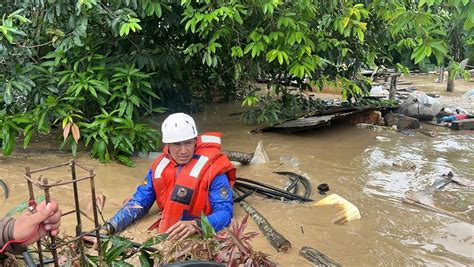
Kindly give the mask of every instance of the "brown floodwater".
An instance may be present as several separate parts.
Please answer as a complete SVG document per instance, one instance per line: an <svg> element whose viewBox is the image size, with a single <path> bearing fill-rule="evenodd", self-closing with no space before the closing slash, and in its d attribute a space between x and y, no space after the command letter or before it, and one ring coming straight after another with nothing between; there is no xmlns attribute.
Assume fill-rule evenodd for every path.
<svg viewBox="0 0 474 267"><path fill-rule="evenodd" d="M271 161L262 165L237 166L238 176L254 179L283 188L289 180L272 172L277 171L293 171L304 175L310 179L313 191L312 198L318 200L324 197L316 193L318 184L327 183L331 193L336 193L350 201L359 208L362 218L343 225L335 225L330 222L330 210L315 207L311 204L287 203L251 196L247 201L269 220L271 224L293 244L289 253L277 252L261 234L252 243L255 249L271 255L272 259L282 266L313 266L306 260L297 254L304 245L315 248L344 266L372 266L433 265L454 266L474 264L474 231L473 224L474 196L472 190L452 183L433 196L437 205L465 219L462 220L401 202L407 190L423 190L441 178L442 174L452 171L456 176L474 180L474 131L455 132L448 129L422 125L438 134L434 139L419 133L413 136L389 132L375 132L345 124L339 124L305 133L293 134L270 133L250 134L251 127L240 122L238 117L230 117L226 114L240 110L238 104L209 105L204 112L194 115L200 131L219 131L224 133L223 144L224 149L246 152L252 152L261 140ZM106 197L103 214L106 219L112 216L143 180L153 160L136 158L137 167L130 168L114 163L102 164L90 158L87 153L81 152L75 160L96 171L95 190ZM23 176L26 166L35 169L67 161L72 158L68 155L18 155L10 157L0 157L0 178L6 181L10 189L10 197L6 200L0 200L0 214L4 214L19 203L28 199L27 186ZM142 242L149 235L144 231L154 222L157 210L155 206L144 219L125 230L124 235ZM74 204L72 186L65 186L58 189L52 189L51 194L60 204L64 211L72 210ZM51 181L68 179L70 172L66 167L42 173ZM79 188L81 196L81 206L88 214L89 182L82 182ZM74 235L75 215L64 216L62 231ZM416 170L407 170L392 165L394 161L407 160L416 164ZM235 218L241 220L245 214L242 208L235 204ZM297 159L298 165L294 166L279 159L290 157ZM83 216L83 229L92 229L92 224ZM250 221L248 231L259 231L254 222ZM85 176L86 172L79 172L79 176Z"/></svg>

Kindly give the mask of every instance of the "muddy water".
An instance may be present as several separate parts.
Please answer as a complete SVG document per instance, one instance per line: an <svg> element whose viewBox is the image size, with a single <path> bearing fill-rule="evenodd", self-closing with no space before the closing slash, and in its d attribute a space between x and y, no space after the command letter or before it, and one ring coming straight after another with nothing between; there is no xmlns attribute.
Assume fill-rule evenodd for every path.
<svg viewBox="0 0 474 267"><path fill-rule="evenodd" d="M449 194L437 194L436 201L466 220L461 220L406 204L401 202L405 191L426 189L443 174L451 170L455 175L474 181L474 132L455 132L442 128L428 128L437 132L439 137L433 138L418 134L412 137L394 133L380 133L341 124L311 132L294 135L273 133L257 134L247 134L252 127L242 125L236 117L227 117L228 113L238 110L238 105L208 106L205 112L195 115L200 131L220 131L224 133L223 149L252 152L261 139L271 161L265 165L238 166L238 175L282 187L287 183L287 178L271 173L275 171L294 171L309 177L314 191L319 183L329 183L331 192L341 195L357 206L361 211L362 219L341 226L330 224L331 210L314 208L311 204L284 203L255 197L249 198L249 203L262 213L276 229L291 241L293 247L289 253L277 253L261 235L253 241L254 248L267 253L282 266L312 266L297 253L302 246L312 246L344 266L457 265L474 265L474 229L472 225L473 191L451 183L443 190ZM91 159L84 152L76 160L96 171L95 189L106 197L103 213L105 218L111 217L125 199L131 195L137 185L141 183L152 160L136 159L137 167L129 168L113 163L103 164ZM26 165L34 169L67 161L69 156L46 156L29 155L0 158L0 177L7 182L11 190L9 199L0 203L0 214L5 214L8 210L27 198L27 187L22 175ZM142 242L147 236L145 229L153 223L157 211L154 207L148 216L125 231L124 235ZM73 202L72 186L67 186L60 189L52 189L51 195L58 200L64 211L72 210ZM70 173L66 167L42 173L51 180L68 179ZM81 193L81 206L88 214L89 182L83 182L79 189ZM63 221L63 231L73 236L75 217L69 214ZM416 164L416 170L406 170L391 165L398 160L408 160ZM300 165L294 166L279 162L282 156L291 156L298 159ZM235 217L240 220L246 213L235 204ZM83 217L84 229L90 229L93 225ZM248 230L259 231L254 223L250 222ZM312 198L318 200L323 197L313 192ZM88 175L82 171L79 176ZM378 136L385 137L383 142Z"/></svg>

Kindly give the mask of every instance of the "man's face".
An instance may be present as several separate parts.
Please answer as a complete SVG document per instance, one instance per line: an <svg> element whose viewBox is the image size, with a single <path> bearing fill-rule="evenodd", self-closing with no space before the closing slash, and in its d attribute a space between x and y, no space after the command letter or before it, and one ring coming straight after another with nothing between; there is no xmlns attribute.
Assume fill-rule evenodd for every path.
<svg viewBox="0 0 474 267"><path fill-rule="evenodd" d="M195 148L196 140L195 138L192 139L175 143L170 143L169 146L169 150L172 158L180 165L187 164L191 159L194 153Z"/></svg>

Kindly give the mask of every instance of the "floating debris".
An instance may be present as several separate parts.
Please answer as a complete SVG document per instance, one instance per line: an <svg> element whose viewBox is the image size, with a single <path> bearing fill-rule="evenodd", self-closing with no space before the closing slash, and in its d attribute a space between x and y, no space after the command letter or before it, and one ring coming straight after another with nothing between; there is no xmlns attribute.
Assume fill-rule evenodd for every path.
<svg viewBox="0 0 474 267"><path fill-rule="evenodd" d="M361 219L361 216L358 208L353 204L344 198L336 194L331 194L314 204L314 206L325 206L327 205L335 207L336 209L340 210L333 219L332 222L335 224L344 224L351 221Z"/></svg>
<svg viewBox="0 0 474 267"><path fill-rule="evenodd" d="M415 170L416 168L415 162L414 164L413 162L406 160L399 160L401 161L397 161L393 162L393 166L401 167L401 168L409 170Z"/></svg>
<svg viewBox="0 0 474 267"><path fill-rule="evenodd" d="M340 264L339 264L328 257L322 253L311 247L305 246L300 250L299 254L314 264L315 266L336 267L340 266Z"/></svg>
<svg viewBox="0 0 474 267"><path fill-rule="evenodd" d="M376 136L376 140L384 142L390 141L390 138L382 136Z"/></svg>

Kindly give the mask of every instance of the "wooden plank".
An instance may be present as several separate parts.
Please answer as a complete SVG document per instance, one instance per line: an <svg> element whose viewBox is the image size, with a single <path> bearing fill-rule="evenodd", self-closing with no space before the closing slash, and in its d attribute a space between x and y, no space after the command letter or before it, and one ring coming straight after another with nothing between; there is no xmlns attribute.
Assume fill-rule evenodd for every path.
<svg viewBox="0 0 474 267"><path fill-rule="evenodd" d="M251 130L251 133L268 132L272 131L287 132L294 132L311 130L312 129L330 125L332 121L342 119L354 114L377 110L382 111L393 110L398 108L398 106L387 106L383 107L369 106L358 106L344 107L334 107L316 111L299 118L280 123L275 125Z"/></svg>
<svg viewBox="0 0 474 267"><path fill-rule="evenodd" d="M456 130L474 130L474 119L466 119L464 120L452 121L451 124L451 129Z"/></svg>
<svg viewBox="0 0 474 267"><path fill-rule="evenodd" d="M449 127L449 123L445 122L439 122L439 123L435 121L423 121L423 123L424 123L435 126L442 127Z"/></svg>
<svg viewBox="0 0 474 267"><path fill-rule="evenodd" d="M400 81L396 83L398 84L396 85L411 85L414 83L410 81Z"/></svg>
<svg viewBox="0 0 474 267"><path fill-rule="evenodd" d="M330 125L332 120L344 118L350 115L358 113L363 111L353 111L349 112L335 114L319 116L305 117L301 117L297 119L288 121L272 126L258 130L262 132L275 131L285 131L292 132L303 131Z"/></svg>
<svg viewBox="0 0 474 267"><path fill-rule="evenodd" d="M346 116L350 114L353 114L355 112L346 112L348 113L344 113L333 115L329 115L310 117L303 117L276 125L273 126L273 128L289 128L308 127L316 126L319 124L325 123L331 120L336 117L342 116Z"/></svg>

